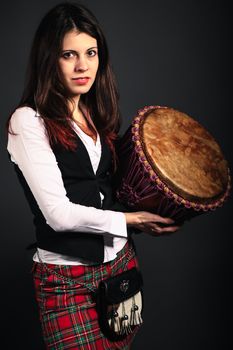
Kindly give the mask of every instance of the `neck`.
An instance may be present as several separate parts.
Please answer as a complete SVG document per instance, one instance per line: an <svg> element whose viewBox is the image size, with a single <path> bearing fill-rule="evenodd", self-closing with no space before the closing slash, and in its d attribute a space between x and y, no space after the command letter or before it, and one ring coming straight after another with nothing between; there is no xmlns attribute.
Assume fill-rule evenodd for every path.
<svg viewBox="0 0 233 350"><path fill-rule="evenodd" d="M87 135L91 136L95 143L96 143L97 137L97 132L93 122L85 107L86 106L80 105L78 104L74 110L73 111L73 119L75 122Z"/></svg>
<svg viewBox="0 0 233 350"><path fill-rule="evenodd" d="M72 97L72 101L77 107L80 101L80 96L82 95L77 95Z"/></svg>
<svg viewBox="0 0 233 350"><path fill-rule="evenodd" d="M76 96L75 96L68 100L68 106L70 110L72 113L72 115L76 115L79 110L80 112L79 104L80 106L80 95Z"/></svg>
<svg viewBox="0 0 233 350"><path fill-rule="evenodd" d="M75 122L85 125L87 125L87 118L86 113L83 112L82 108L81 108L77 105L78 106L74 109L73 114L73 118Z"/></svg>

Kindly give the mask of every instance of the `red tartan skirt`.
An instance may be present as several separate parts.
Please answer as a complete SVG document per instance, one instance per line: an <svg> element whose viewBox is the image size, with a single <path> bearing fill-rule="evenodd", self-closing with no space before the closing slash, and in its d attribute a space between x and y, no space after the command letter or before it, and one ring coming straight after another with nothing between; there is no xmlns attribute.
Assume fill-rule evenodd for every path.
<svg viewBox="0 0 233 350"><path fill-rule="evenodd" d="M44 341L47 349L54 350L68 349L93 350L113 350L118 349L125 350L129 350L130 346L139 327L136 327L133 333L129 334L124 340L112 342L104 336L99 327L96 305L92 293L86 286L97 288L100 280L113 276L122 272L126 262L126 270L138 265L137 259L135 255L129 258L129 248L132 244L127 243L113 261L98 265L81 266L46 264L49 268L50 272L40 263L34 262L33 274L37 303L39 307L39 311ZM75 283L70 283L57 276L55 272L70 279L75 279ZM85 286L81 285L85 282Z"/></svg>

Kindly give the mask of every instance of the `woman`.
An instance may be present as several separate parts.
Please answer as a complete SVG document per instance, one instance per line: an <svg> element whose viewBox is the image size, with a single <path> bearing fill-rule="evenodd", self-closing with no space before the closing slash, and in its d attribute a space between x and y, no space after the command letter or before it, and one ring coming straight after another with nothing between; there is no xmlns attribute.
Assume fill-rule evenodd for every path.
<svg viewBox="0 0 233 350"><path fill-rule="evenodd" d="M138 328L122 340L112 342L101 332L92 292L104 278L116 275L122 271L138 265L132 243L130 227L152 234L177 231L178 227L172 225L172 220L146 212L129 212L114 201L111 185L111 176L117 164L114 144L120 124L117 90L109 60L107 45L101 29L94 15L85 6L66 3L58 5L49 11L42 20L36 32L31 51L28 69L28 78L21 101L9 120L8 151L34 216L37 244L37 250L33 257L34 263L33 274L44 339L47 349L128 349ZM161 222L167 227L160 227Z"/></svg>

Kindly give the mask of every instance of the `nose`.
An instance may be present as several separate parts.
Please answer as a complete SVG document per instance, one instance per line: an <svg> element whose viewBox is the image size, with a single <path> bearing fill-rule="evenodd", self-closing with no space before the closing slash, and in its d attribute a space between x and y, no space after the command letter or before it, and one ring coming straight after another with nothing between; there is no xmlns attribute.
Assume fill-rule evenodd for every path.
<svg viewBox="0 0 233 350"><path fill-rule="evenodd" d="M86 60L85 56L81 55L76 59L75 65L75 69L76 73L78 71L84 71L88 70L88 66L87 59Z"/></svg>

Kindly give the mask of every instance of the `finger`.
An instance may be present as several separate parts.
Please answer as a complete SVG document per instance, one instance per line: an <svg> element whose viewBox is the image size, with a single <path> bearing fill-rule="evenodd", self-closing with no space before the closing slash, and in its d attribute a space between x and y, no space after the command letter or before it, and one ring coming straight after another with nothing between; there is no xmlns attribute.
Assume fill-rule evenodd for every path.
<svg viewBox="0 0 233 350"><path fill-rule="evenodd" d="M163 217L159 215L154 215L155 217L155 222L158 222L169 225L173 224L175 221L172 219L167 217Z"/></svg>
<svg viewBox="0 0 233 350"><path fill-rule="evenodd" d="M163 229L158 225L153 225L153 227L151 229L152 232L155 233L160 234L161 233Z"/></svg>
<svg viewBox="0 0 233 350"><path fill-rule="evenodd" d="M162 233L167 232L175 232L181 227L179 226L171 226L167 227L161 228L161 231Z"/></svg>

